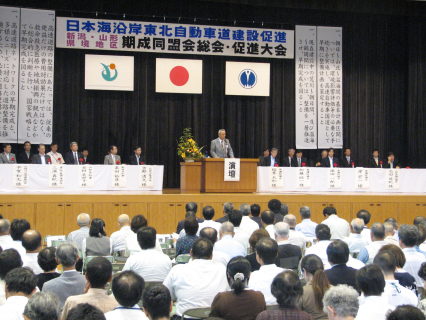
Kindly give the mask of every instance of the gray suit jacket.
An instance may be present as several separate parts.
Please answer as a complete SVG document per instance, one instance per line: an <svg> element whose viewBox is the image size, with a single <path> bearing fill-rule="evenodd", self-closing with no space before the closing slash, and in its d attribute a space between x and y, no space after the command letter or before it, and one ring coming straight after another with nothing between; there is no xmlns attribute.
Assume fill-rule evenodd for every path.
<svg viewBox="0 0 426 320"><path fill-rule="evenodd" d="M77 295L84 294L84 289L86 284L86 280L84 276L74 270L75 271L65 272L59 277L44 283L42 291L45 292L50 292L54 294L59 298L61 310L63 309L66 300L69 296L73 296Z"/></svg>
<svg viewBox="0 0 426 320"><path fill-rule="evenodd" d="M119 155L115 155L114 157L115 159L114 163L112 159L111 154L107 155L106 155L104 159L104 164L107 165L115 165L117 164L116 161L119 161L119 164L121 164L121 159Z"/></svg>
<svg viewBox="0 0 426 320"><path fill-rule="evenodd" d="M222 149L220 137L217 138L211 141L210 153L213 158L217 157L222 158L229 158L234 157L233 151L228 139L225 139L224 148L225 150Z"/></svg>
<svg viewBox="0 0 426 320"><path fill-rule="evenodd" d="M42 164L41 159L41 158L40 154L34 154L32 160L32 164ZM51 159L49 155L46 154L44 155L46 164L50 164L51 163Z"/></svg>
<svg viewBox="0 0 426 320"><path fill-rule="evenodd" d="M16 159L15 154L11 153L9 155L9 160L7 157L5 153L4 152L0 154L0 164L7 164L16 163ZM11 160L12 158L14 159L13 161Z"/></svg>

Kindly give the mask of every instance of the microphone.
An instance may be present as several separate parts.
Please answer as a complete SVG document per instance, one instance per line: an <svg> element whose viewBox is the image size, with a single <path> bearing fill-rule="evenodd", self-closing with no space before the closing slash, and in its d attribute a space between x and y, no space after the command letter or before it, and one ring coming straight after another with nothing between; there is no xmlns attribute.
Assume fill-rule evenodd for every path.
<svg viewBox="0 0 426 320"><path fill-rule="evenodd" d="M382 164L383 166L383 161L378 162L380 163L380 167L383 168Z"/></svg>
<svg viewBox="0 0 426 320"><path fill-rule="evenodd" d="M303 162L302 165L302 167L305 167L306 165L307 164Z"/></svg>
<svg viewBox="0 0 426 320"><path fill-rule="evenodd" d="M120 163L120 161L117 160L116 163L118 166Z"/></svg>
<svg viewBox="0 0 426 320"><path fill-rule="evenodd" d="M332 165L336 168L337 167L337 163L335 163Z"/></svg>
<svg viewBox="0 0 426 320"><path fill-rule="evenodd" d="M83 163L83 158L79 158L80 165L81 164Z"/></svg>
<svg viewBox="0 0 426 320"><path fill-rule="evenodd" d="M225 152L227 156L228 154L228 148L229 140L227 139L225 139Z"/></svg>

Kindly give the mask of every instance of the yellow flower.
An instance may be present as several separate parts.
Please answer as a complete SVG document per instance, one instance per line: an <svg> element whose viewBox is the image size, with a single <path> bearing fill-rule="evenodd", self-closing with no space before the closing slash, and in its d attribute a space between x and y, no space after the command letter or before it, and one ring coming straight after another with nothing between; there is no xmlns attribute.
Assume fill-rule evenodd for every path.
<svg viewBox="0 0 426 320"><path fill-rule="evenodd" d="M185 158L186 154L185 156L185 153L183 153L181 154L182 158Z"/></svg>

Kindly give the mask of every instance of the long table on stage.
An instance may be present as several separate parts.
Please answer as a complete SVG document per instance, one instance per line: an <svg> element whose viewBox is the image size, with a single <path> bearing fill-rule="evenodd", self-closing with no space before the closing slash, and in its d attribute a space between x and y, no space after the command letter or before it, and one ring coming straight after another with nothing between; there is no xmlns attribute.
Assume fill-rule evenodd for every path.
<svg viewBox="0 0 426 320"><path fill-rule="evenodd" d="M160 165L153 166L154 170L154 183L153 187L139 187L139 171L140 166L136 166L130 165L126 166L126 187L114 187L112 181L112 174L113 166L107 165L93 165L94 173L94 188L86 187L80 188L78 183L79 173L77 165L64 165L64 187L59 188L55 187L49 187L49 165L43 165L29 164L29 187L23 188L13 187L13 167L16 164L2 164L0 167L0 192L17 193L25 193L37 191L40 192L57 192L61 193L66 192L79 192L84 193L90 191L161 191L163 188L163 182L164 166Z"/></svg>
<svg viewBox="0 0 426 320"><path fill-rule="evenodd" d="M341 188L337 189L328 189L327 185L328 177L328 168L309 168L310 172L311 188L298 188L297 181L298 167L283 167L283 177L284 186L279 188L273 188L269 186L269 167L257 167L257 192L279 193L298 192L303 193L336 192L383 193L426 193L426 170L422 169L399 169L400 189L387 189L386 178L386 169L376 168L377 169L369 168L369 189L357 189L355 180L357 168L341 168Z"/></svg>

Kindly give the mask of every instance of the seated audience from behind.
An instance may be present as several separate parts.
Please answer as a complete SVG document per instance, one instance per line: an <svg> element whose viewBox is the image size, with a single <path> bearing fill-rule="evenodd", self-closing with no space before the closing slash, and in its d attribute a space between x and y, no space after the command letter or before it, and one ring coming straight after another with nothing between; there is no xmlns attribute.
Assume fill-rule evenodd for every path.
<svg viewBox="0 0 426 320"><path fill-rule="evenodd" d="M425 256L426 256L426 252L420 249L420 246L425 242L426 238L426 222L423 222L416 225L417 229L418 229L419 235L415 248L417 252L421 253Z"/></svg>
<svg viewBox="0 0 426 320"><path fill-rule="evenodd" d="M56 247L48 247L41 250L37 258L38 264L43 271L43 273L38 274L37 277L38 281L37 282L37 286L41 292L43 288L44 283L60 276L60 274L56 272L57 267L58 263L56 259Z"/></svg>
<svg viewBox="0 0 426 320"><path fill-rule="evenodd" d="M281 206L281 201L277 199L273 199L268 202L268 209L274 213L274 216L275 222L283 222L284 216L285 215L280 214Z"/></svg>
<svg viewBox="0 0 426 320"><path fill-rule="evenodd" d="M82 250L83 260L84 262L85 257L92 256L110 256L110 239L106 236L105 227L105 223L101 218L96 218L92 220L89 232L89 237L83 239L82 246Z"/></svg>
<svg viewBox="0 0 426 320"><path fill-rule="evenodd" d="M307 320L313 320L313 317L304 311L297 309L297 302L303 294L303 288L298 276L296 273L290 270L286 270L275 276L269 288L278 304L280 308L263 311L257 316L256 320L290 319Z"/></svg>
<svg viewBox="0 0 426 320"><path fill-rule="evenodd" d="M302 221L298 224L296 225L295 230L298 231L302 232L305 236L305 237L310 239L316 237L315 233L315 229L318 224L312 221L311 218L311 210L310 208L306 206L302 206L300 209L300 214Z"/></svg>
<svg viewBox="0 0 426 320"><path fill-rule="evenodd" d="M130 217L126 214L121 214L118 218L118 224L121 229L111 234L110 241L110 251L113 256L116 252L120 256L124 256L126 245L126 238L132 235L133 233L130 226L131 226Z"/></svg>
<svg viewBox="0 0 426 320"><path fill-rule="evenodd" d="M344 238L349 236L350 232L350 226L348 222L344 219L338 217L336 208L332 207L325 207L323 210L323 214L326 219L321 223L327 225L330 229L331 236L331 240L340 239L344 239Z"/></svg>
<svg viewBox="0 0 426 320"><path fill-rule="evenodd" d="M327 225L323 224L318 224L315 230L315 231L317 243L310 247L306 249L305 254L306 255L310 254L314 254L318 256L322 261L324 265L326 265L328 261L327 252L327 248L331 242L330 240L331 236L330 229Z"/></svg>
<svg viewBox="0 0 426 320"><path fill-rule="evenodd" d="M23 314L25 320L61 320L60 305L58 298L54 294L43 292L35 292L29 299L25 307Z"/></svg>
<svg viewBox="0 0 426 320"><path fill-rule="evenodd" d="M390 222L386 222L384 223L385 233L385 237L384 241L388 244L394 245L399 247L399 241L395 239L395 233L394 224Z"/></svg>
<svg viewBox="0 0 426 320"><path fill-rule="evenodd" d="M274 214L273 212L269 210L266 210L261 213L261 219L263 228L268 232L272 240L275 236L274 229L274 225L277 221L276 222Z"/></svg>
<svg viewBox="0 0 426 320"><path fill-rule="evenodd" d="M23 233L22 239L22 244L26 251L26 255L22 256L23 266L31 268L36 275L43 273L42 269L38 263L38 256L41 249L42 243L42 238L39 232L35 230L28 230Z"/></svg>
<svg viewBox="0 0 426 320"><path fill-rule="evenodd" d="M296 217L292 214L287 214L284 218L284 222L288 224L290 228L289 239L288 238L289 243L297 246L301 249L304 249L306 246L306 239L303 233L295 230L296 224Z"/></svg>
<svg viewBox="0 0 426 320"><path fill-rule="evenodd" d="M242 214L239 210L234 210L228 215L229 219L229 223L230 221L234 226L234 239L243 245L243 246L246 250L249 246L249 239L250 235L244 230L240 228L240 226L242 219L243 215Z"/></svg>
<svg viewBox="0 0 426 320"><path fill-rule="evenodd" d="M328 319L327 315L324 311L323 299L324 295L331 286L329 281L324 272L324 266L321 260L318 256L312 254L303 257L301 264L301 268L306 284L303 289L303 296L298 300L297 305L298 308L310 314L315 319L324 320Z"/></svg>
<svg viewBox="0 0 426 320"><path fill-rule="evenodd" d="M302 256L302 252L300 248L295 245L290 243L289 238L290 230L290 226L285 222L279 222L274 225L275 239L278 245L278 252L277 257L275 263L279 267L296 270L297 271L300 260Z"/></svg>
<svg viewBox="0 0 426 320"><path fill-rule="evenodd" d="M397 241L399 241L398 230L398 224L396 220L397 219L395 219L391 217L388 218L384 221L387 222L388 222L393 224L395 232L395 235L394 236Z"/></svg>
<svg viewBox="0 0 426 320"><path fill-rule="evenodd" d="M395 280L394 274L396 270L396 259L394 255L390 252L382 251L377 254L373 262L376 265L380 268L384 276L386 284L382 296L387 298L389 304L395 307L408 304L416 307L418 303L418 299L415 293L408 289L400 285L398 280Z"/></svg>
<svg viewBox="0 0 426 320"><path fill-rule="evenodd" d="M355 275L357 270L351 267L347 266L349 258L349 249L347 245L344 241L340 240L333 240L327 248L327 254L328 260L331 266L331 269L324 271L331 285L335 285L344 284L351 286L356 289L356 279Z"/></svg>
<svg viewBox="0 0 426 320"><path fill-rule="evenodd" d="M372 243L371 243L360 250L360 252L357 258L359 260L366 264L370 264L373 262L375 255L379 252L380 248L387 244L384 240L385 236L385 229L382 223L377 222L372 224L371 229L371 239Z"/></svg>
<svg viewBox="0 0 426 320"><path fill-rule="evenodd" d="M247 252L246 248L244 248L242 244L233 238L235 233L234 232L234 225L230 222L224 222L221 226L219 236L220 240L215 243L215 250L217 250L226 253L231 259L237 256L246 256Z"/></svg>
<svg viewBox="0 0 426 320"><path fill-rule="evenodd" d="M368 210L362 209L357 212L357 218L362 219L364 223L364 228L361 234L364 237L368 243L371 243L371 231L367 226L369 223L371 219L371 215Z"/></svg>
<svg viewBox="0 0 426 320"><path fill-rule="evenodd" d="M200 218L197 217L196 216L198 210L198 206L197 203L194 202L190 202L185 205L186 214L184 219L178 222L176 234L180 234L184 227L183 225L186 218L187 218L191 216L196 217L197 221L200 223L204 222L204 220ZM191 214L187 214L190 212L191 212Z"/></svg>
<svg viewBox="0 0 426 320"><path fill-rule="evenodd" d="M323 299L324 311L328 315L328 319L333 320L354 320L358 312L359 306L358 294L356 290L346 285L340 285L332 287L328 290L326 292Z"/></svg>
<svg viewBox="0 0 426 320"><path fill-rule="evenodd" d="M246 232L249 236L250 237L255 230L259 229L259 225L249 217L251 210L251 209L250 205L245 203L246 204L241 204L239 207L239 211L241 212L243 216L240 224L240 228Z"/></svg>
<svg viewBox="0 0 426 320"><path fill-rule="evenodd" d="M255 249L256 253L256 258L258 262L261 266L259 270L252 272L250 277L249 288L253 290L260 291L264 294L265 300L267 304L275 304L277 300L271 293L271 284L275 276L280 273L284 271L285 269L276 266L275 261L277 256L278 250L278 246L275 240L268 238L261 238L256 245Z"/></svg>
<svg viewBox="0 0 426 320"><path fill-rule="evenodd" d="M28 268L21 267L10 270L4 279L5 285L6 302L0 307L0 319L9 320L18 320L22 319L22 314L30 296L36 292L37 278L35 274Z"/></svg>
<svg viewBox="0 0 426 320"><path fill-rule="evenodd" d="M250 207L251 214L252 216L250 219L257 223L260 229L261 228L263 227L262 224L260 216L261 209L259 205L257 204L252 204Z"/></svg>
<svg viewBox="0 0 426 320"><path fill-rule="evenodd" d="M83 239L87 238L89 235L90 220L90 216L86 213L82 213L78 215L77 219L77 223L80 228L80 229L73 231L68 235L67 240L68 241L75 243L77 246L79 251L82 251L82 245Z"/></svg>
<svg viewBox="0 0 426 320"><path fill-rule="evenodd" d="M214 216L215 212L214 208L210 206L207 206L203 208L203 213L204 221L200 223L199 224L199 228L197 232L198 237L199 236L202 229L208 227L214 228L217 232L218 235L219 233L219 232L221 224L218 222L213 221Z"/></svg>
<svg viewBox="0 0 426 320"><path fill-rule="evenodd" d="M419 277L423 279L423 285L425 288L426 284L426 262L423 262L418 272ZM425 316L426 316L426 298L424 299L423 299L419 302L417 307L422 311Z"/></svg>
<svg viewBox="0 0 426 320"><path fill-rule="evenodd" d="M77 246L74 243L66 241L68 242L61 243L56 250L56 257L58 264L61 264L64 272L57 278L51 280L44 283L43 288L43 292L50 292L56 295L59 299L62 309L67 298L71 296L83 294L86 286L86 278L78 272L76 271L75 266L79 258L79 254Z"/></svg>
<svg viewBox="0 0 426 320"><path fill-rule="evenodd" d="M211 241L213 245L213 253L212 260L221 264L227 267L228 263L230 259L229 255L221 251L215 249L215 244L218 240L217 238L218 234L216 230L216 229L210 227L206 227L201 230L200 235L201 236L198 237L207 239Z"/></svg>
<svg viewBox="0 0 426 320"><path fill-rule="evenodd" d="M76 306L70 310L66 319L60 319L63 320L106 320L105 316L102 311L98 308L88 303L81 303Z"/></svg>
<svg viewBox="0 0 426 320"><path fill-rule="evenodd" d="M229 221L229 219L228 214L234 210L234 204L230 202L225 202L223 206L223 212L224 216L216 220L216 222L221 223L223 223Z"/></svg>
<svg viewBox="0 0 426 320"><path fill-rule="evenodd" d="M191 218L196 218L197 222L198 221L198 217L197 219L196 216L195 212L191 211L187 211L185 215L185 219L181 221L184 221L182 222L184 223L186 219ZM185 236L186 234L185 230L186 229L182 228L179 234L178 234L180 239L181 238ZM182 224L182 225L183 226L184 224Z"/></svg>
<svg viewBox="0 0 426 320"><path fill-rule="evenodd" d="M185 311L190 308L210 306L217 293L227 291L229 287L226 278L226 268L222 265L216 262L212 261L213 245L208 239L200 238L194 242L191 252L192 262L185 264L179 264L173 267L166 278L163 284L169 289L172 299L176 301L176 315L180 318Z"/></svg>
<svg viewBox="0 0 426 320"><path fill-rule="evenodd" d="M148 222L146 218L142 215L137 215L132 218L131 223L131 231L134 233L129 236L126 239L125 257L128 257L141 251L141 248L137 240L137 234L138 230L144 227L148 227ZM160 252L162 253L163 252L160 244L157 238L156 240L156 244L155 249Z"/></svg>
<svg viewBox="0 0 426 320"><path fill-rule="evenodd" d="M85 277L87 281L84 294L72 296L68 297L63 308L62 314L62 318L66 319L68 314L71 309L81 303L85 303L86 302L100 309L104 313L111 311L118 306L118 303L114 297L106 295L105 288L106 284L112 280L112 265L110 261L103 257L96 257L88 262Z"/></svg>
<svg viewBox="0 0 426 320"><path fill-rule="evenodd" d="M168 288L161 284L151 286L144 291L142 299L143 301L143 310L146 316L150 320L170 320L170 314L173 308L173 302Z"/></svg>
<svg viewBox="0 0 426 320"><path fill-rule="evenodd" d="M22 267L22 261L20 256L17 250L13 249L8 249L0 252L0 306L6 302L5 286L5 282L4 280L8 272L16 268Z"/></svg>
<svg viewBox="0 0 426 320"><path fill-rule="evenodd" d="M373 264L371 265L367 265L356 272L356 281L358 289L365 298L360 297L360 304L356 320L385 320L387 314L396 308L388 303L387 299L382 298L385 286L385 280L381 270L377 265Z"/></svg>
<svg viewBox="0 0 426 320"><path fill-rule="evenodd" d="M350 252L359 252L363 248L370 243L365 239L367 238L363 237L361 233L364 229L364 222L361 218L356 218L351 221L351 232L350 236L343 239L348 245Z"/></svg>
<svg viewBox="0 0 426 320"><path fill-rule="evenodd" d="M256 257L255 247L258 241L262 238L267 237L265 238L270 238L270 237L269 233L264 229L262 228L257 230L253 233L249 239L249 241L251 253L246 256L246 259L250 262L251 268L251 272L255 271L260 269L260 264L257 262Z"/></svg>
<svg viewBox="0 0 426 320"><path fill-rule="evenodd" d="M261 292L250 290L245 290L249 281L250 273L250 263L243 257L234 257L228 264L226 273L231 291L223 292L217 294L213 301L211 309L210 317L218 317L226 320L251 319L255 319L258 314L266 309L265 298Z"/></svg>
<svg viewBox="0 0 426 320"><path fill-rule="evenodd" d="M189 254L191 250L193 243L198 239L197 232L199 227L197 219L194 217L190 217L185 219L184 224L184 228L186 235L183 237L178 239L176 243L176 257L183 254Z"/></svg>
<svg viewBox="0 0 426 320"><path fill-rule="evenodd" d="M114 275L111 286L113 295L119 304L119 307L109 312L105 313L105 318L109 320L130 319L134 320L143 319L141 320L147 319L145 315L137 304L141 299L145 286L145 282L143 278L131 270L127 270Z"/></svg>
<svg viewBox="0 0 426 320"><path fill-rule="evenodd" d="M413 320L425 320L425 316L423 312L417 308L410 305L404 305L398 307L392 312L388 315L386 319L389 320L408 320L406 319Z"/></svg>
<svg viewBox="0 0 426 320"><path fill-rule="evenodd" d="M281 203L280 212L279 210L280 215L284 216L283 217L288 214L289 208L287 204L283 203Z"/></svg>
<svg viewBox="0 0 426 320"><path fill-rule="evenodd" d="M14 219L11 224L10 227L10 235L15 243L17 243L20 249L19 252L22 257L26 252L26 251L22 245L22 237L23 233L31 228L29 222L25 219Z"/></svg>
<svg viewBox="0 0 426 320"><path fill-rule="evenodd" d="M16 249L20 254L25 252L21 244L17 242L13 241L12 237L10 235L10 224L9 220L5 219L0 219L0 246L3 250L12 249Z"/></svg>
<svg viewBox="0 0 426 320"><path fill-rule="evenodd" d="M146 281L151 282L155 281L159 282L163 282L172 267L171 261L169 257L161 252L160 252L155 249L156 235L156 230L151 227L143 227L137 233L137 238L142 251L139 252L129 257L124 266L123 271L132 270L141 276Z"/></svg>

